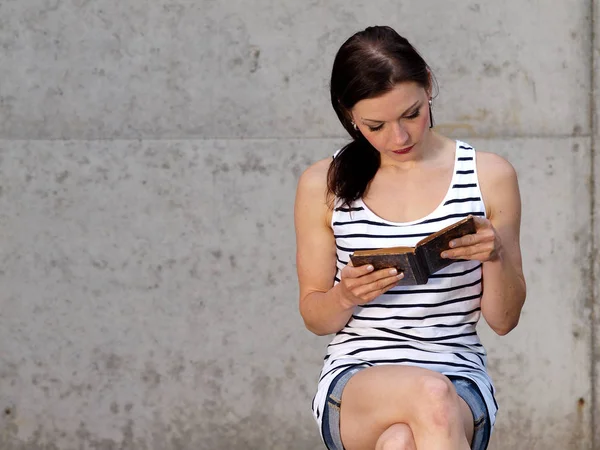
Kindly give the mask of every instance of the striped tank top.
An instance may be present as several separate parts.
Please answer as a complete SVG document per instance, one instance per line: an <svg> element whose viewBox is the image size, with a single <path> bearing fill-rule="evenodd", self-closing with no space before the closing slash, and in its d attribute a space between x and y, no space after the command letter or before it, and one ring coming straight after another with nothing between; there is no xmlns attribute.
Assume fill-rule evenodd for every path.
<svg viewBox="0 0 600 450"><path fill-rule="evenodd" d="M399 364L423 367L446 375L465 377L476 383L484 398L493 426L498 408L494 397L495 389L486 369L486 352L475 329L481 313L480 304L482 293L482 264L478 261L457 261L433 275L425 285L411 286L396 286L368 303L357 307L347 325L338 332L328 346L315 397L311 408L321 430L323 411L329 386L338 373L349 367L366 367L385 364ZM339 200L334 209L331 224L334 233L337 252L337 271L334 284L339 283L341 270L346 266L352 253L357 250L401 246L415 246L419 240L469 215L485 217L486 213L478 181L474 148L457 140L452 181L444 199L435 210L425 217L412 222L400 223L385 220L373 213L360 198L347 207L341 207Z"/></svg>

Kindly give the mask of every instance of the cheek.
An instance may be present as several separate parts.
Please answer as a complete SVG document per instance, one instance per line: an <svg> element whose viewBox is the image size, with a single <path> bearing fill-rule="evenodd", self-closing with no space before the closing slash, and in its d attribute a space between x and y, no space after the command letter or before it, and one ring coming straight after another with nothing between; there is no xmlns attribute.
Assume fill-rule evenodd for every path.
<svg viewBox="0 0 600 450"><path fill-rule="evenodd" d="M386 147L385 145L386 139L384 135L384 133L369 133L369 135L365 136L367 140L374 148L380 152Z"/></svg>
<svg viewBox="0 0 600 450"><path fill-rule="evenodd" d="M430 122L429 111L427 110L426 114L422 114L416 119L415 124L415 128L419 133L423 133L425 130L429 128Z"/></svg>
<svg viewBox="0 0 600 450"><path fill-rule="evenodd" d="M407 124L406 129L410 136L412 140L419 141L429 128L429 116L428 113L426 117L419 116L419 117L411 121L410 124Z"/></svg>

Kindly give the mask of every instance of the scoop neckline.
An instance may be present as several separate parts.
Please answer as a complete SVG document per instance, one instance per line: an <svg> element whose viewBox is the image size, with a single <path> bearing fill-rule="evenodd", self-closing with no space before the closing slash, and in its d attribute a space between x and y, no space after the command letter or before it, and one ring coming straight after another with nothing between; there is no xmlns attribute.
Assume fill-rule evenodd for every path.
<svg viewBox="0 0 600 450"><path fill-rule="evenodd" d="M407 222L396 222L388 220L380 216L371 210L364 201L361 196L358 200L361 206L370 214L375 217L380 221L387 224L397 226L407 226L417 224L431 218L445 203L452 192L452 188L455 183L455 179L457 175L458 150L461 142L457 140L455 142L455 150L453 172L450 184L443 198L436 208L425 216L415 220Z"/></svg>

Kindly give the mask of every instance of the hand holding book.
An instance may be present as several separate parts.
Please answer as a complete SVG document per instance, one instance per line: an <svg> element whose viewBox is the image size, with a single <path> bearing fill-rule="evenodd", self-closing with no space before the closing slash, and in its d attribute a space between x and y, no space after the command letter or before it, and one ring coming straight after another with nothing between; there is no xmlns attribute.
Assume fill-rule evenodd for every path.
<svg viewBox="0 0 600 450"><path fill-rule="evenodd" d="M367 264L358 267L354 267L351 261L341 272L341 282L335 287L337 288L339 304L345 309L353 309L355 306L367 303L371 301L388 290L397 285L398 282L404 278L404 274L393 268L387 268L376 270L373 265Z"/></svg>
<svg viewBox="0 0 600 450"><path fill-rule="evenodd" d="M427 283L430 275L450 265L454 259L462 259L469 251L473 252L478 250L464 250L469 247L473 247L470 243L479 241L480 237L474 237L477 230L475 217L469 216L419 241L415 247L398 247L359 251L351 255L351 260L354 266L361 266L367 264L373 265L374 269L395 268L400 272L404 273L404 278L396 284L401 285L414 285ZM482 219L481 225L486 226L487 219ZM451 242L455 246L451 248Z"/></svg>
<svg viewBox="0 0 600 450"><path fill-rule="evenodd" d="M489 261L496 259L501 247L498 235L490 220L482 217L473 217L476 230L476 234L470 234L450 241L448 250L442 252L441 257L451 259L459 259L478 260L482 262Z"/></svg>

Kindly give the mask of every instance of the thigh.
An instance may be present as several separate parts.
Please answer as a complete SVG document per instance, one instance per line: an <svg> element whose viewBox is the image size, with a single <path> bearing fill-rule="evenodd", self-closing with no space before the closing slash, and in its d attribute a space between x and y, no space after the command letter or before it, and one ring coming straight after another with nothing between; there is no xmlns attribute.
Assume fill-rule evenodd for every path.
<svg viewBox="0 0 600 450"><path fill-rule="evenodd" d="M472 437L469 441L473 450L483 450L487 448L491 433L491 422L486 403L484 398L480 390L474 381L460 377L449 377L456 388L457 393L462 400L464 404L471 411L472 421L469 421L470 430L469 432Z"/></svg>
<svg viewBox="0 0 600 450"><path fill-rule="evenodd" d="M373 449L380 436L393 424L404 423L412 427L424 410L423 391L431 380L442 382L452 391L456 417L465 427L465 435L470 442L473 431L473 418L469 406L457 395L453 385L448 378L436 372L417 367L394 365L382 365L363 369L351 377L342 393L340 409L340 428L342 441L348 450L361 449Z"/></svg>

